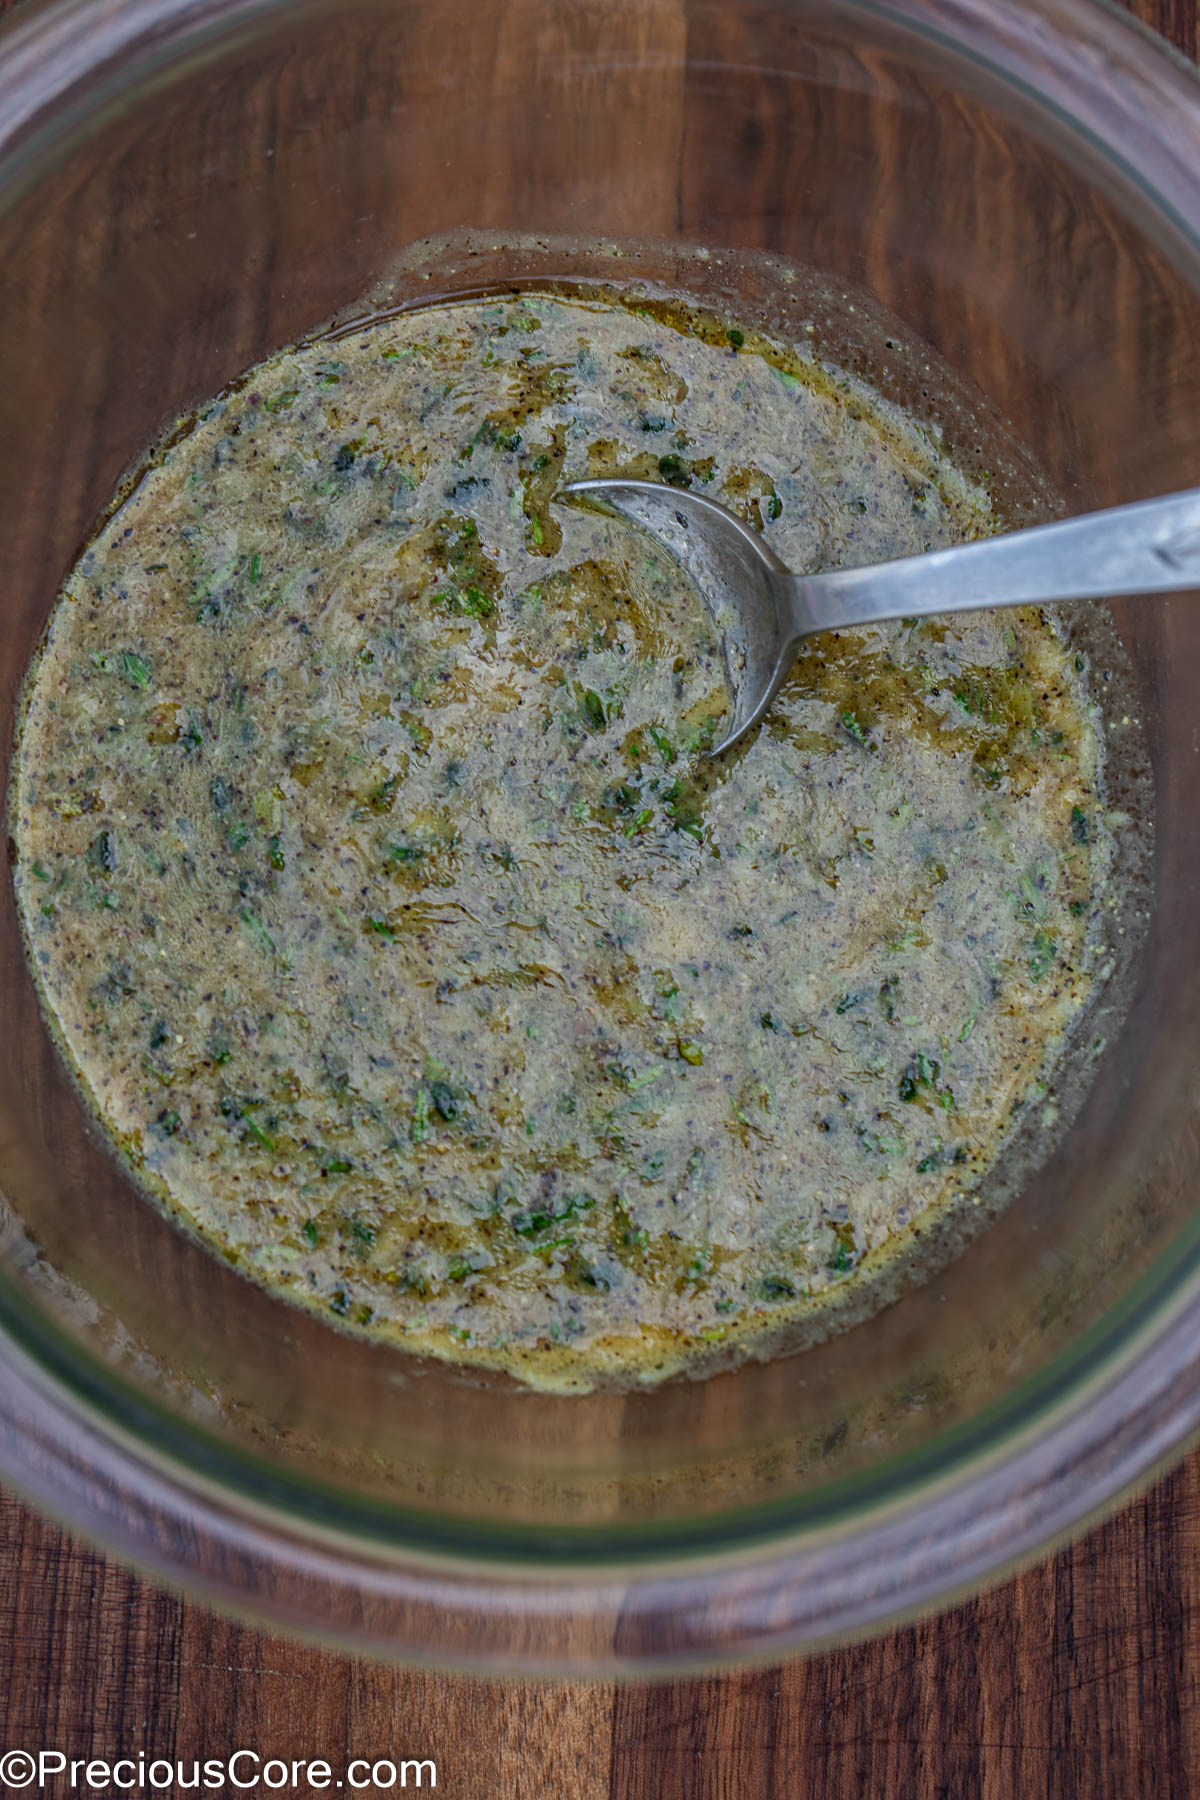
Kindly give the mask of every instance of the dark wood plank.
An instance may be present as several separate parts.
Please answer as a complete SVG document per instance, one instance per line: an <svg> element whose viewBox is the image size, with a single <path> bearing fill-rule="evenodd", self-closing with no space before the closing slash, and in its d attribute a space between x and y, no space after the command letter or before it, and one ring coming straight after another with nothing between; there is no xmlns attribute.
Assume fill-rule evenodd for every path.
<svg viewBox="0 0 1200 1800"><path fill-rule="evenodd" d="M1200 60L1200 11L1195 0L1123 0L1129 9L1143 24L1160 33L1193 60Z"/></svg>
<svg viewBox="0 0 1200 1800"><path fill-rule="evenodd" d="M185 1604L73 1539L5 1495L0 1503L0 1747L57 1747L77 1756L106 1755L118 1743L126 1754L156 1751L172 1755Z"/></svg>
<svg viewBox="0 0 1200 1800"><path fill-rule="evenodd" d="M613 1798L623 1800L654 1790L668 1800L783 1800L800 1792L811 1800L894 1794L908 1800L988 1800L1045 1794L1048 1800L1121 1800L1129 1794L1191 1794L1200 1730L1200 1591L1195 1555L1200 1529L1200 1459L1195 1456L1143 1498L1051 1560L963 1606L872 1642L787 1667L618 1693L614 1719Z"/></svg>
<svg viewBox="0 0 1200 1800"><path fill-rule="evenodd" d="M502 1794L528 1800L551 1794L570 1800L600 1800L609 1792L612 1692L605 1686L473 1681L375 1666L229 1621L161 1590L75 1540L6 1495L0 1498L0 1748L60 1749L71 1757L158 1756L189 1763L247 1747L265 1759L325 1758L336 1771L353 1758L434 1758L440 1790L467 1800Z"/></svg>
<svg viewBox="0 0 1200 1800"><path fill-rule="evenodd" d="M1036 1568L953 1610L860 1646L779 1668L634 1688L475 1682L378 1667L231 1623L162 1591L44 1522L9 1496L0 1500L0 1747L52 1745L77 1755L216 1756L244 1746L269 1757L434 1756L442 1792L466 1800L498 1795L576 1800L778 1800L900 1796L907 1800L1006 1800L1010 1796L1078 1800L1195 1794L1200 1777L1200 1453L1196 1455L1111 1520ZM1200 9L1195 0L1136 0L1134 10L1193 57L1200 49Z"/></svg>
<svg viewBox="0 0 1200 1800"><path fill-rule="evenodd" d="M434 1759L441 1791L464 1796L559 1794L593 1800L607 1793L607 1759L611 1730L609 1690L577 1686L484 1682L403 1671L356 1661L220 1619L198 1607L187 1607L181 1639L178 1671L177 1754L186 1760L252 1746L263 1757L325 1759L337 1770L354 1758Z"/></svg>

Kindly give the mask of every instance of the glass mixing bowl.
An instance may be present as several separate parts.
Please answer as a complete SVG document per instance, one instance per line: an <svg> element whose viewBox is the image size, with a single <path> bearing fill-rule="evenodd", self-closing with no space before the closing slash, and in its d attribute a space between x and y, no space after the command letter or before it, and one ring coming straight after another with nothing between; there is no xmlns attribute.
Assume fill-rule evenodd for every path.
<svg viewBox="0 0 1200 1800"><path fill-rule="evenodd" d="M922 340L962 377L938 419L961 460L987 455L997 416L1039 461L1062 504L1077 510L1200 483L1200 92L1195 74L1116 11L1080 0L60 0L28 0L0 31L0 647L6 760L19 682L64 572L128 463L170 417L388 278L396 301L532 275L662 277L709 262L717 289L750 294L767 250L824 272L803 294L814 339L920 410ZM992 1578L1104 1507L1179 1449L1200 1423L1200 1224L1193 1204L1200 1161L1200 604L1183 596L1117 607L1157 796L1149 916L1073 1124L984 1232L883 1312L802 1353L649 1392L549 1398L357 1340L258 1291L146 1203L87 1118L39 1017L7 881L0 898L0 1465L30 1498L147 1567L257 1618L395 1656L474 1667L632 1671L782 1654L881 1626ZM645 240L644 262L612 256L626 240Z"/></svg>

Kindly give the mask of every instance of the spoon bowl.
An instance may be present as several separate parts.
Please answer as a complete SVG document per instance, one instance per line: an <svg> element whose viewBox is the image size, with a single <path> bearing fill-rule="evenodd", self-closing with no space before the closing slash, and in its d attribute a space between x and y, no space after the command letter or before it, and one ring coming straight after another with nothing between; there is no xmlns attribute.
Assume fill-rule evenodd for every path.
<svg viewBox="0 0 1200 1800"><path fill-rule="evenodd" d="M699 494L644 480L594 479L571 483L561 493L600 505L642 527L659 541L694 584L716 628L732 707L732 720L724 738L712 748L714 756L729 747L758 723L788 673L793 657L785 648L790 619L784 583L792 579L786 566L753 529L719 503Z"/></svg>

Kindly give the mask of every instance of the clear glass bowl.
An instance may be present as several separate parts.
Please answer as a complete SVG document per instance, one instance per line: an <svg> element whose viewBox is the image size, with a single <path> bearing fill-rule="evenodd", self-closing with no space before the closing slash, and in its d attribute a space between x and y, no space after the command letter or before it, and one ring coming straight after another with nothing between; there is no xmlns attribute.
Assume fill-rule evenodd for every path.
<svg viewBox="0 0 1200 1800"><path fill-rule="evenodd" d="M964 381L945 430L957 454L976 455L992 403L1074 509L1200 483L1200 87L1193 72L1113 9L1066 0L391 0L29 0L0 31L0 515L4 756L17 688L62 576L126 465L170 416L354 300L416 240L473 226L469 254L434 257L443 286L611 270L605 240L654 240L644 271L670 275L675 254L707 248L726 290L748 293L763 249L826 272L809 309L816 336L852 360L878 302L944 357ZM550 1399L358 1341L257 1291L145 1203L87 1119L41 1024L7 884L0 897L0 1463L31 1498L155 1571L255 1617L396 1656L464 1666L629 1671L783 1654L882 1625L990 1579L1115 1500L1200 1426L1200 1226L1193 1203L1200 1160L1200 605L1187 596L1118 608L1158 794L1151 919L1133 969L1129 1013L1113 1031L1079 1115L1048 1162L964 1252L882 1314L805 1353L649 1393ZM920 362L906 336L883 383L919 408ZM398 299L431 293L415 257L394 279Z"/></svg>

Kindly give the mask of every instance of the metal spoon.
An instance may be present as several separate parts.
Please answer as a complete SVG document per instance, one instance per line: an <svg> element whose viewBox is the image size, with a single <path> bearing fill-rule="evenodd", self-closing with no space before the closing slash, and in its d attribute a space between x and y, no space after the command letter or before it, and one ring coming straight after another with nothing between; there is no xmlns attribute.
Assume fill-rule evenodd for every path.
<svg viewBox="0 0 1200 1800"><path fill-rule="evenodd" d="M792 574L752 529L719 503L695 493L641 480L595 479L570 483L560 493L600 503L650 531L694 581L717 627L733 710L732 727L711 753L715 756L737 742L761 720L785 680L803 640L815 633L885 621L1073 599L1176 591L1200 586L1200 488L891 562L806 576Z"/></svg>

